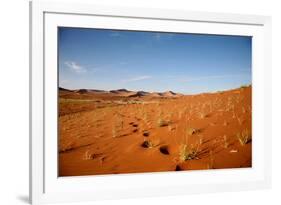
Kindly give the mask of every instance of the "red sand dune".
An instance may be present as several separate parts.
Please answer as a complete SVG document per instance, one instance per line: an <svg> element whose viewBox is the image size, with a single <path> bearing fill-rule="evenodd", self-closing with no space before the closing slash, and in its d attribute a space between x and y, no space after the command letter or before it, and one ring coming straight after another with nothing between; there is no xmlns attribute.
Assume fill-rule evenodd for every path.
<svg viewBox="0 0 281 205"><path fill-rule="evenodd" d="M61 88L59 90L59 176L65 176L128 173L171 171L230 168L251 167L252 162L251 121L251 86L227 91L186 96L169 91L164 93L150 93L141 91L136 92L123 89L112 91L89 90L85 89L73 91Z"/></svg>

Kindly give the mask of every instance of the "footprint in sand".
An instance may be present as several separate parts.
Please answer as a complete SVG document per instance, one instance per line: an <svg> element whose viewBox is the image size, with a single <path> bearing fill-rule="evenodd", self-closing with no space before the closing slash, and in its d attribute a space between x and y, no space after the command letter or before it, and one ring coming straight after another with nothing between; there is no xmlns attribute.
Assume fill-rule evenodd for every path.
<svg viewBox="0 0 281 205"><path fill-rule="evenodd" d="M144 137L148 137L150 134L150 132L148 131L144 131L143 134Z"/></svg>
<svg viewBox="0 0 281 205"><path fill-rule="evenodd" d="M163 145L165 146L161 146L159 149L160 152L165 155L169 155L170 153L169 154L169 149L167 145Z"/></svg>

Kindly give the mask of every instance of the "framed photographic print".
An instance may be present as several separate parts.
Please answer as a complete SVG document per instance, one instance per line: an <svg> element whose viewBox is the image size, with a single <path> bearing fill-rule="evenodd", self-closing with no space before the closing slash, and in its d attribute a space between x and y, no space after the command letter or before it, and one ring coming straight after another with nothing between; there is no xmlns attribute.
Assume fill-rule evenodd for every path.
<svg viewBox="0 0 281 205"><path fill-rule="evenodd" d="M271 53L270 17L249 15L226 14L155 9L112 7L82 4L64 3L32 2L30 6L30 58L30 109L30 199L33 204L120 198L245 190L270 187L271 181Z"/></svg>

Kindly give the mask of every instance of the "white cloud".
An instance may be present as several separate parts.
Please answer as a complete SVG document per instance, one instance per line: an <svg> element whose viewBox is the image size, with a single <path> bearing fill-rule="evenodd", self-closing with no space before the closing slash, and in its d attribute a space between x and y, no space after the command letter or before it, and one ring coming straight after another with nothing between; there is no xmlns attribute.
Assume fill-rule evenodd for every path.
<svg viewBox="0 0 281 205"><path fill-rule="evenodd" d="M124 80L122 81L125 82L132 82L137 81L144 80L152 78L152 76L148 76L144 75L145 76L139 76L132 78Z"/></svg>
<svg viewBox="0 0 281 205"><path fill-rule="evenodd" d="M79 66L76 62L70 61L66 61L65 64L69 69L77 73L83 73L87 71L85 68L80 65Z"/></svg>

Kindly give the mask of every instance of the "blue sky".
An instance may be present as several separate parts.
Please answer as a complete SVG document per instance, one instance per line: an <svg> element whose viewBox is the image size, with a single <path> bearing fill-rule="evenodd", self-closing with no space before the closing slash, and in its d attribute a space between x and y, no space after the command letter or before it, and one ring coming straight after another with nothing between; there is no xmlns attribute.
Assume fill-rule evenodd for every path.
<svg viewBox="0 0 281 205"><path fill-rule="evenodd" d="M251 83L251 66L252 44L251 37L239 36L206 35L150 32L107 30L99 29L67 28L59 28L59 40L58 44L59 48L59 86L70 89L78 89L82 88L108 90L124 88L130 90L139 90L161 92L169 90L187 94L191 94L205 92L211 92L230 89Z"/></svg>

